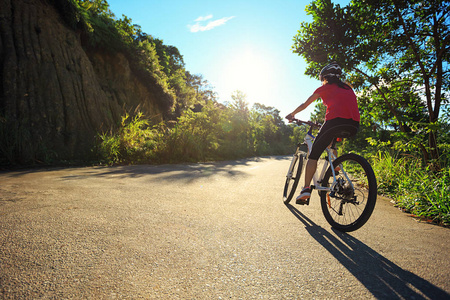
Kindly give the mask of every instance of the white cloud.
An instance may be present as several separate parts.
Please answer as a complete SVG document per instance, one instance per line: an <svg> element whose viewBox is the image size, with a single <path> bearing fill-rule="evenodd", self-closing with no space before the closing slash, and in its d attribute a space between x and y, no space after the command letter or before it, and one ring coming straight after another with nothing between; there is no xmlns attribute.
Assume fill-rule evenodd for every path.
<svg viewBox="0 0 450 300"><path fill-rule="evenodd" d="M196 19L195 22L199 22L208 20L213 18L213 14L212 16L211 14L206 16L201 16Z"/></svg>
<svg viewBox="0 0 450 300"><path fill-rule="evenodd" d="M188 27L192 33L201 31L205 31L213 29L216 27L221 26L225 24L230 20L234 18L234 16L221 18L222 19L213 20L209 21L206 25L202 24L203 21L206 21L212 19L213 15L207 15L209 16L200 17L195 20L196 24L192 25L188 25Z"/></svg>

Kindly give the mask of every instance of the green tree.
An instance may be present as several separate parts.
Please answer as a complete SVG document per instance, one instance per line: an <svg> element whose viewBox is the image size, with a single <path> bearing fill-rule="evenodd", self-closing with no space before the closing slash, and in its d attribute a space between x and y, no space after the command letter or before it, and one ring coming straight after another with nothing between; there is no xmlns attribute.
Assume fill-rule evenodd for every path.
<svg viewBox="0 0 450 300"><path fill-rule="evenodd" d="M252 107L250 114L251 140L255 154L258 155L281 154L287 145L285 141L283 141L283 129L284 123L279 115L280 111L274 108L256 102Z"/></svg>
<svg viewBox="0 0 450 300"><path fill-rule="evenodd" d="M227 109L223 115L223 122L226 128L225 133L225 152L230 154L234 152L237 157L244 157L248 156L252 153L250 139L249 140L250 132L250 122L249 124L250 112L245 94L241 91L235 91L231 96L231 102L225 104Z"/></svg>
<svg viewBox="0 0 450 300"><path fill-rule="evenodd" d="M311 116L310 118L312 122L323 123L325 119L326 111L326 106L321 102L317 102L317 103L314 108L314 110L311 114Z"/></svg>
<svg viewBox="0 0 450 300"><path fill-rule="evenodd" d="M310 23L303 22L295 38L293 50L303 56L309 64L305 74L313 76L317 74L322 66L334 60L341 64L348 71L347 76L364 98L366 105L360 105L363 115L372 121L386 123L404 134L406 140L415 136L416 146L421 149L425 160L437 160L439 156L436 138L441 105L448 102L448 95L443 92L449 90L449 56L450 35L449 28L450 2L440 0L411 0L407 1L393 0L377 0L353 1L346 7L335 5L329 0L315 0L306 9L313 19Z"/></svg>

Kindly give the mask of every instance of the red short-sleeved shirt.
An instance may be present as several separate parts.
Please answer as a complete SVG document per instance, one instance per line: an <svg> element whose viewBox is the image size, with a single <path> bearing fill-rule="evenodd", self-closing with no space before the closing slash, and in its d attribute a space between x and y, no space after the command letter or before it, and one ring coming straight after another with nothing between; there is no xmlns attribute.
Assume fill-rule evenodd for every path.
<svg viewBox="0 0 450 300"><path fill-rule="evenodd" d="M347 89L341 88L336 84L325 84L317 89L314 93L319 95L327 109L326 110L326 114L325 121L337 118L352 119L359 122L360 118L356 95L352 89Z"/></svg>

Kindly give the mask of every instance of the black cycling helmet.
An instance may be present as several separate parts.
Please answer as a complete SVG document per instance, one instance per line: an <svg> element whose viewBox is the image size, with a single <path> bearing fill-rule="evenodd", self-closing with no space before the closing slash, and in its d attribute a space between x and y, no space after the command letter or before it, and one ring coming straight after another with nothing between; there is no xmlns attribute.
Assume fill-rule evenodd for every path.
<svg viewBox="0 0 450 300"><path fill-rule="evenodd" d="M340 66L335 62L332 63L324 67L321 71L319 75L319 80L322 81L323 81L324 78L333 77L338 77L342 74L342 70Z"/></svg>

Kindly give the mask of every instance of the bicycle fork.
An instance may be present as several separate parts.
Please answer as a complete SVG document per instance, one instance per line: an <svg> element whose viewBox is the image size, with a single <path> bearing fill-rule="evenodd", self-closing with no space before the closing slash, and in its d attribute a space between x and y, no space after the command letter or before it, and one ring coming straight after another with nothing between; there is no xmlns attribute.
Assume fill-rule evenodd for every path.
<svg viewBox="0 0 450 300"><path fill-rule="evenodd" d="M298 151L298 148L297 150L293 156L293 159L291 161L290 168L289 166L288 172L286 176L287 178L291 179L293 175L293 169L296 162L299 158L298 156L300 155Z"/></svg>

